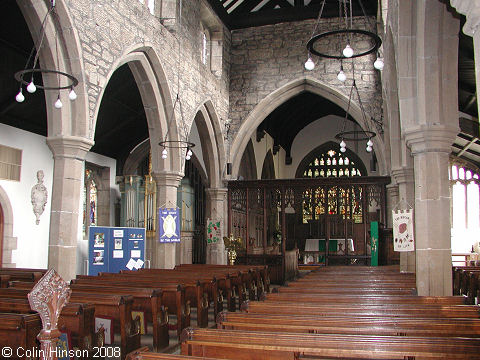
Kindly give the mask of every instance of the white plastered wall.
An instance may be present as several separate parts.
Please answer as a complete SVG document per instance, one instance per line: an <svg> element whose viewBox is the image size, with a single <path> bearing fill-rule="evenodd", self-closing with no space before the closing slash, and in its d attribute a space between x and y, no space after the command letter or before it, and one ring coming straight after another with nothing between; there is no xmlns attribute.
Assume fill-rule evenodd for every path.
<svg viewBox="0 0 480 360"><path fill-rule="evenodd" d="M0 124L0 144L22 150L22 161L20 181L0 180L0 184L8 196L13 211L13 236L17 238L17 249L12 251L12 262L16 263L16 267L41 268L47 268L51 201L52 196L53 170L53 159L52 154L45 141L45 137L21 130L4 124ZM44 183L48 192L48 197L44 212L40 217L40 223L36 226L31 200L31 189L37 182L37 170L44 170Z"/></svg>

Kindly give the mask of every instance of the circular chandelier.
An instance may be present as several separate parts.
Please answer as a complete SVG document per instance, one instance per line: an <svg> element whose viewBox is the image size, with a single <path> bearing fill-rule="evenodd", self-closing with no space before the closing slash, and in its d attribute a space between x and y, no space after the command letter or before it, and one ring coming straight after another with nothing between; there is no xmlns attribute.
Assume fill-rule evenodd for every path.
<svg viewBox="0 0 480 360"><path fill-rule="evenodd" d="M180 64L182 44L181 43L180 37L175 36L178 42L177 72L177 88L178 90L169 121L167 123L168 128L163 140L158 143L163 148L161 157L165 160L168 156L169 149L177 149L185 151L185 160L190 160L193 154L192 149L195 145L194 143L188 141L188 136L187 125L184 118L183 109L179 96L180 82ZM178 103L180 112L182 129L185 140L168 140L168 136L171 124L174 119L175 109ZM182 28L181 24L182 4L182 0L179 1L179 14L180 14L178 22L177 33L179 34ZM180 133L180 138L183 136Z"/></svg>
<svg viewBox="0 0 480 360"><path fill-rule="evenodd" d="M306 70L312 71L315 67L315 63L311 55L325 58L343 60L356 58L376 53L377 57L374 63L374 67L379 70L383 69L384 63L378 51L382 43L382 41L378 35L367 28L374 28L367 16L362 0L331 0L331 2L338 3L338 17L340 20L337 29L320 32L318 30L325 5L327 0L323 0L321 5L320 12L310 38L307 43L308 56L305 65ZM353 10L353 1L357 1L363 14L363 25L360 18L354 21ZM341 82L345 81L342 63L338 77ZM330 44L335 44L334 48Z"/></svg>
<svg viewBox="0 0 480 360"><path fill-rule="evenodd" d="M46 21L50 15L53 21L57 20L58 27L59 25L58 16L55 10L55 0L51 0L49 9L42 22L38 44L34 45L27 60L24 70L19 71L14 74L15 79L20 83L20 88L15 98L17 102L22 103L25 99L23 92L23 86L26 86L27 93L35 93L37 89L50 90L58 91L58 95L54 105L57 109L62 108L63 104L60 97L60 90L69 89L70 91L68 97L72 102L78 97L74 90L75 86L77 86L79 82L77 78L71 74L57 70L41 68L37 67L39 58L39 53L45 39ZM35 74L46 75L52 75L56 76L57 86L46 86L35 83ZM55 32L55 40L57 65L59 65L59 54L57 32ZM29 67L32 62L31 69ZM37 76L37 81L39 80Z"/></svg>
<svg viewBox="0 0 480 360"><path fill-rule="evenodd" d="M326 0L322 0L320 11L311 36L306 45L308 52L308 57L305 63L305 69L311 71L316 67L312 55L322 58L340 60L340 68L336 78L344 84L348 78L344 70L344 62L351 61L352 81L347 108L341 131L335 137L340 143L340 152L345 153L347 145L345 141L366 141L366 152L373 152L373 138L377 135L370 128L355 80L355 66L354 59L373 54L378 55L373 65L375 69L382 70L384 66L383 58L379 55L379 50L382 44L381 38L369 29L375 29L375 24L371 24L361 0L331 0L330 3L338 3L338 28L320 32L319 28ZM350 109L354 94L356 94L364 122L365 129L346 130L346 126ZM357 17L354 22L353 9L353 1L358 2L358 6L363 13L363 17ZM383 125L378 121L372 118L372 122Z"/></svg>
<svg viewBox="0 0 480 360"><path fill-rule="evenodd" d="M366 146L366 151L370 153L373 151L373 143L372 139L377 135L374 131L370 130L366 115L355 80L354 80L350 91L348 103L343 123L341 132L335 135L335 139L340 140L340 150L343 154L346 150L346 141L352 141L356 142L361 141L367 141ZM348 116L354 92L356 93L364 121L364 125L367 129L353 130L346 130L346 125L348 120ZM373 118L372 121L377 122Z"/></svg>
<svg viewBox="0 0 480 360"><path fill-rule="evenodd" d="M180 101L179 94L177 94L176 98L168 124L168 129L163 141L159 142L159 146L163 147L162 154L162 159L167 159L168 155L168 149L180 149L185 151L185 159L190 160L193 154L192 149L195 145L194 143L186 140L167 140L169 132L170 125L174 118L175 108L178 102L179 105L181 116L182 125L185 126L186 125L184 121L183 112L182 106ZM184 128L184 133L187 133Z"/></svg>

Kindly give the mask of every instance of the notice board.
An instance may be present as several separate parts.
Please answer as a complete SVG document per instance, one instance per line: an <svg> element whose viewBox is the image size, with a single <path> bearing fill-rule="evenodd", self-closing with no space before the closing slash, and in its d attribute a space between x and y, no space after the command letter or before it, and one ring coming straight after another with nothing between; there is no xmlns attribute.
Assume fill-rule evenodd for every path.
<svg viewBox="0 0 480 360"><path fill-rule="evenodd" d="M121 270L127 269L132 270L138 269L144 267L145 255L145 228L115 227L90 226L89 231L89 260L88 275L96 275L100 272L108 272L117 273Z"/></svg>

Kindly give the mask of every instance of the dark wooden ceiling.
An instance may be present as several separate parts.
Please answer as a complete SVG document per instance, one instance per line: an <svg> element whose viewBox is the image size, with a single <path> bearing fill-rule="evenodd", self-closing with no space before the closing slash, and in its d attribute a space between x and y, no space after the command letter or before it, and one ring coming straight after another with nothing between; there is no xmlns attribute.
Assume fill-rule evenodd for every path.
<svg viewBox="0 0 480 360"><path fill-rule="evenodd" d="M283 22L297 21L317 18L324 0L208 0L208 1L219 17L230 30L273 24ZM371 15L375 16L377 13L377 4L378 0L357 0L352 3L353 11L354 15L359 16L364 15ZM338 0L326 0L322 14L322 18L337 17L339 8L338 4ZM363 6L365 11L361 11Z"/></svg>

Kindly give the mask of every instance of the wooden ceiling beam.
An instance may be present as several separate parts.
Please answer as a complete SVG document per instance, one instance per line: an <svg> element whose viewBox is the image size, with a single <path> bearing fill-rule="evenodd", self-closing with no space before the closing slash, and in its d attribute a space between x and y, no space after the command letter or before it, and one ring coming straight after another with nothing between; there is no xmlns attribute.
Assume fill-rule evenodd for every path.
<svg viewBox="0 0 480 360"><path fill-rule="evenodd" d="M207 0L210 5L220 19L227 28L231 30L230 23L230 17L229 15L222 4L217 0Z"/></svg>

